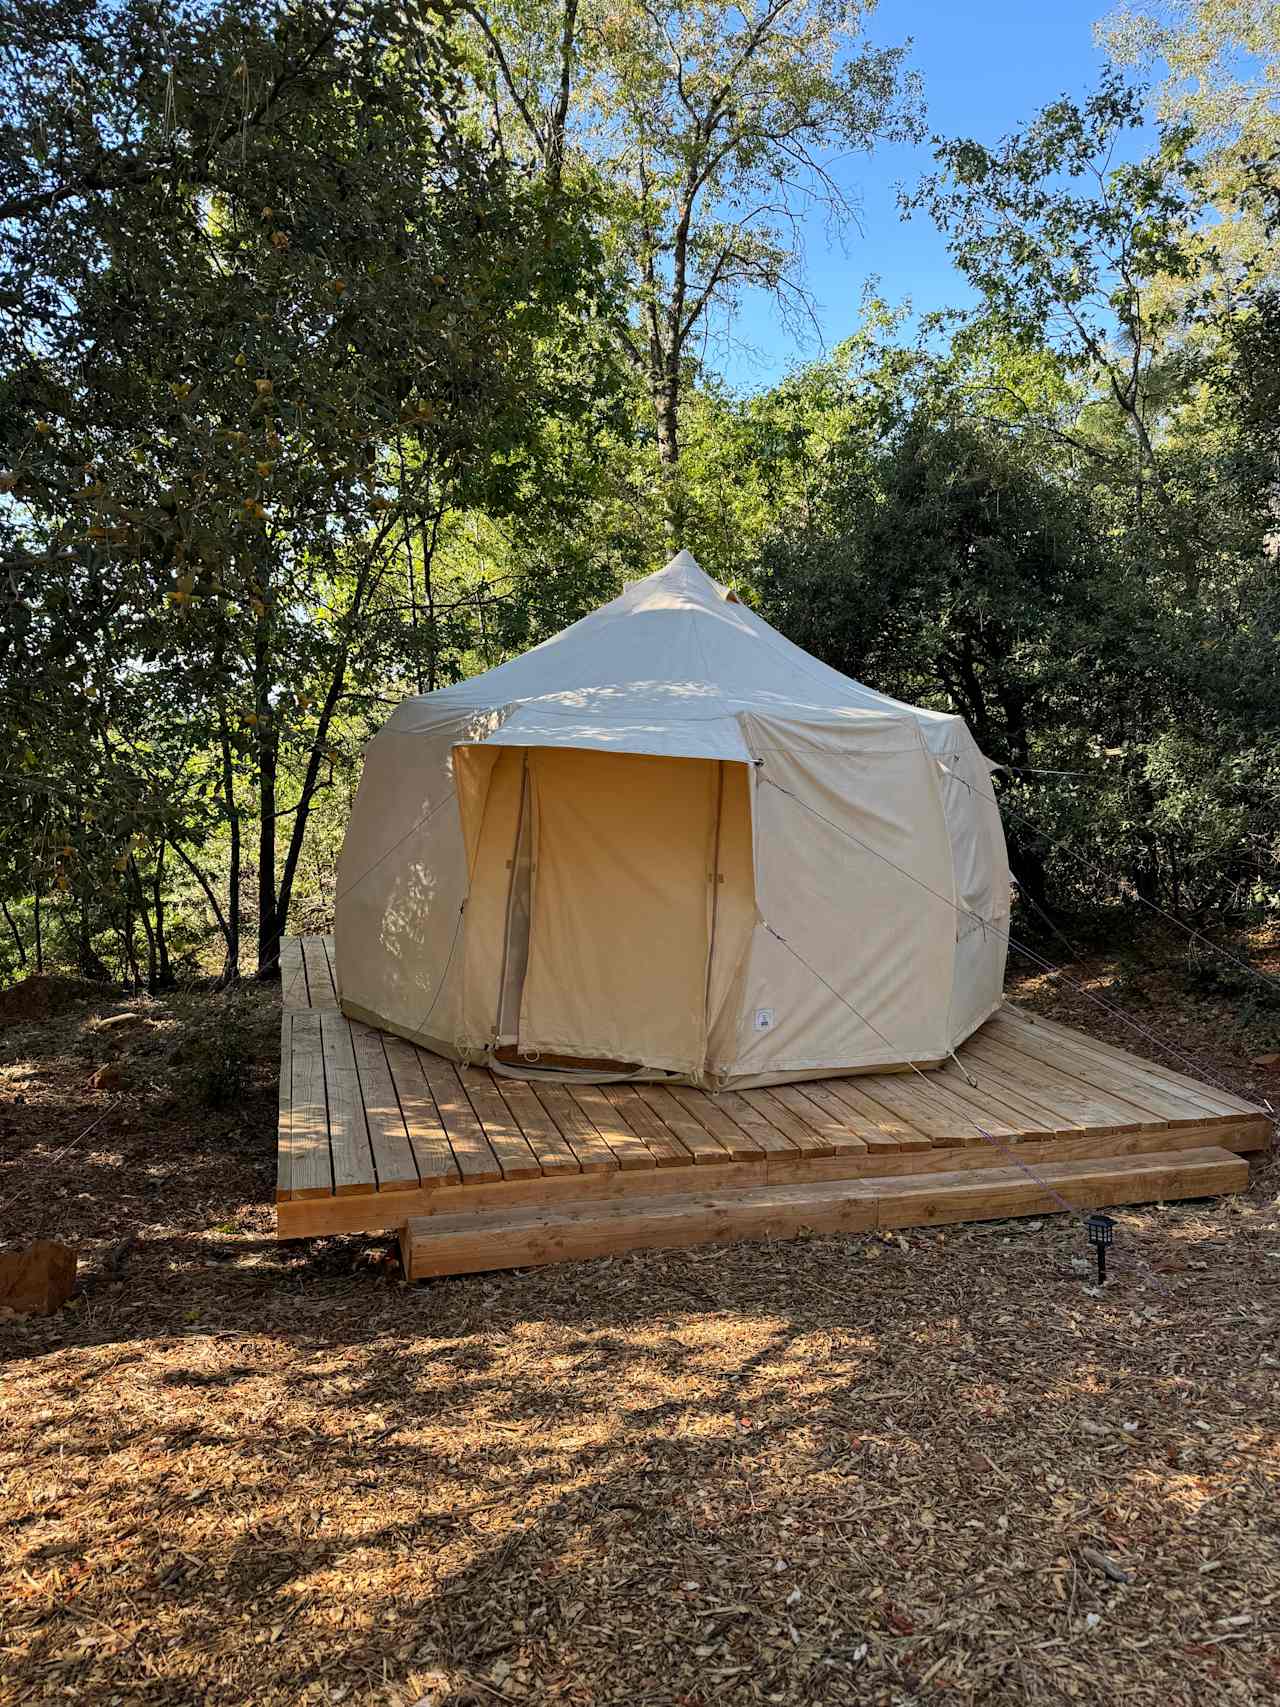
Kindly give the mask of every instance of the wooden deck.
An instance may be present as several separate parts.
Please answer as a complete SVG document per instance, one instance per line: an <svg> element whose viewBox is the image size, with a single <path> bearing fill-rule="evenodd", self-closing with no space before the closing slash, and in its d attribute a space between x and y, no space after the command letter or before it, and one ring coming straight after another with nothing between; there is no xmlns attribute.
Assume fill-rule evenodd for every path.
<svg viewBox="0 0 1280 1707"><path fill-rule="evenodd" d="M880 1074L718 1094L654 1084L587 1086L516 1080L461 1066L341 1015L336 995L330 938L287 939L282 951L283 1010L277 1208L279 1237L402 1229L415 1220L405 1248L426 1242L420 1217L442 1217L426 1230L454 1237L462 1256L420 1261L421 1273L503 1264L490 1247L499 1231L520 1264L580 1254L584 1208L608 1215L607 1248L693 1242L689 1227L721 1227L705 1237L750 1236L762 1216L768 1228L879 1225L1040 1212L1055 1205L1011 1162L1011 1150L1070 1201L1088 1206L1241 1189L1248 1172L1237 1156L1270 1144L1270 1117L1232 1095L1010 1006L990 1020L945 1067L928 1075ZM479 1225L489 1229L488 1258L471 1235Z"/></svg>

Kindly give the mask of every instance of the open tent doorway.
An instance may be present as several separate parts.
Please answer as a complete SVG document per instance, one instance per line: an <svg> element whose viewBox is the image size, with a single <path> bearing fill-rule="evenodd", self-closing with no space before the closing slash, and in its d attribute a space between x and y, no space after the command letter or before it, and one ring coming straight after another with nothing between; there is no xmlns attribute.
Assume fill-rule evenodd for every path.
<svg viewBox="0 0 1280 1707"><path fill-rule="evenodd" d="M455 772L471 871L464 998L467 1035L488 1037L499 1062L624 1072L645 1068L700 1079L747 953L755 914L748 767L745 763L579 748L482 744L455 748Z"/></svg>

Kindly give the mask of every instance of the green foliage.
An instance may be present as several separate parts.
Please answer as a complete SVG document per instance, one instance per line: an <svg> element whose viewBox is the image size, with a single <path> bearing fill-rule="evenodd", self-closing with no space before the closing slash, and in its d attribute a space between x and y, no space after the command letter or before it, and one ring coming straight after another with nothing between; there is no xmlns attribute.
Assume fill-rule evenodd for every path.
<svg viewBox="0 0 1280 1707"><path fill-rule="evenodd" d="M665 531L811 652L891 693L965 714L993 761L1016 866L1028 894L1077 909L1142 898L1192 914L1273 907L1280 898L1280 579L1275 575L1280 343L1273 245L1279 206L1269 85L1234 50L1271 53L1270 27L1231 2L1179 7L1166 34L1139 16L1112 29L1121 58L1161 46L1179 82L1160 91L1155 148L1137 158L1150 102L1112 70L1088 98L1058 100L998 145L935 138L937 169L906 202L937 221L978 304L922 320L869 294L858 326L831 354L756 395L735 395L706 364L747 290L805 312L797 211L815 198L839 219L850 212L829 155L917 130L917 94L901 50L869 43L866 7L814 0L744 10L565 1L278 8L256 0L0 0L0 778L0 977L53 964L154 989L211 970L234 982L248 933L269 976L285 924L323 929L364 741L404 692L428 692L547 638L661 560ZM234 1024L208 1094L235 1096Z"/></svg>
<svg viewBox="0 0 1280 1707"><path fill-rule="evenodd" d="M165 849L195 879L218 918L231 977L239 966L241 820L256 817L260 970L272 971L313 800L349 761L389 687L438 684L464 669L475 629L469 589L439 584L433 554L445 514L472 505L493 516L530 511L530 465L559 420L577 424L609 407L609 364L595 330L600 253L580 201L523 183L468 133L454 45L430 8L316 8L289 18L253 0L190 4L165 17L145 0L60 7L7 0L13 120L0 134L0 355L7 619L0 634L7 783L22 802L5 828L8 893L51 893L59 913L74 908L82 971L93 972L104 901L126 936L148 912ZM227 888L204 856L229 836Z"/></svg>
<svg viewBox="0 0 1280 1707"><path fill-rule="evenodd" d="M1187 128L1216 217L1190 245L1206 282L1239 291L1278 283L1276 245L1250 191L1260 166L1273 170L1280 155L1280 110L1276 98L1276 71L1280 58L1280 9L1264 0L1171 0L1156 13L1121 5L1101 26L1100 33L1114 62L1162 79L1154 93L1155 112L1162 121Z"/></svg>
<svg viewBox="0 0 1280 1707"><path fill-rule="evenodd" d="M642 389L663 472L667 522L676 534L692 519L686 481L676 472L681 456L682 410L704 341L727 330L744 292L764 291L792 324L812 316L799 241L803 215L821 206L835 224L851 224L854 204L830 160L868 151L877 140L915 136L919 127L917 83L905 70L905 49L874 44L866 31L873 4L850 0L768 0L768 4L645 4L643 0L562 0L554 9L517 0L464 3L471 43L499 126L511 147L532 157L555 184L575 177L601 187L608 250L628 288L627 312L614 318L614 334Z"/></svg>
<svg viewBox="0 0 1280 1707"><path fill-rule="evenodd" d="M932 210L984 304L976 315L935 317L906 361L874 363L849 381L859 399L872 396L872 373L897 405L882 416L874 454L831 457L802 521L786 523L764 542L759 592L765 611L811 650L903 697L962 711L992 759L1016 767L999 782L1015 865L1029 893L1084 907L1135 895L1179 909L1264 906L1274 901L1280 833L1274 735L1280 703L1280 591L1274 571L1276 309L1268 290L1223 309L1218 293L1171 294L1168 280L1189 276L1199 205L1184 135L1167 138L1157 157L1106 171L1103 161L1143 113L1136 96L1110 77L1091 101L1057 103L994 151L966 142L938 144L943 169L914 199Z"/></svg>

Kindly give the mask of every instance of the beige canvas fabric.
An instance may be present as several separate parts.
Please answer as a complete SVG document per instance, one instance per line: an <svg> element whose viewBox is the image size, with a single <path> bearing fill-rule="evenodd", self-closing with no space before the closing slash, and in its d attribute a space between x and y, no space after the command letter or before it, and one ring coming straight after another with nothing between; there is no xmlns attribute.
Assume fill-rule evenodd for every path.
<svg viewBox="0 0 1280 1707"><path fill-rule="evenodd" d="M404 703L370 745L340 865L335 934L343 1009L457 1058L600 1079L628 1073L734 1086L940 1060L999 1005L1006 948L1009 870L987 766L962 720L881 697L799 651L705 576L687 552L553 640L481 677Z"/></svg>
<svg viewBox="0 0 1280 1707"><path fill-rule="evenodd" d="M520 1014L519 1041L522 1052L632 1062L686 1075L700 1073L706 1054L706 987L711 921L709 876L716 824L716 763L705 760L539 747L531 751L534 815L530 949Z"/></svg>

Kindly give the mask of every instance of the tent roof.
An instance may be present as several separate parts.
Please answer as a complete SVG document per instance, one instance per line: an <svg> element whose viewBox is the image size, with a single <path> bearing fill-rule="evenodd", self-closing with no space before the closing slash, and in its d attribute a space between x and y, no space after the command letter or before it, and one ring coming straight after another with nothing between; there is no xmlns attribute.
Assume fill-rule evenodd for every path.
<svg viewBox="0 0 1280 1707"><path fill-rule="evenodd" d="M959 718L910 706L877 692L823 664L796 646L705 574L689 551L682 550L663 569L629 584L618 597L525 654L457 685L405 700L386 727L388 734L422 733L472 711L508 709L501 727L486 738L495 744L576 746L741 760L749 757L742 736L741 714L750 712L807 723L855 722L864 736L913 718L935 753L949 746Z"/></svg>

